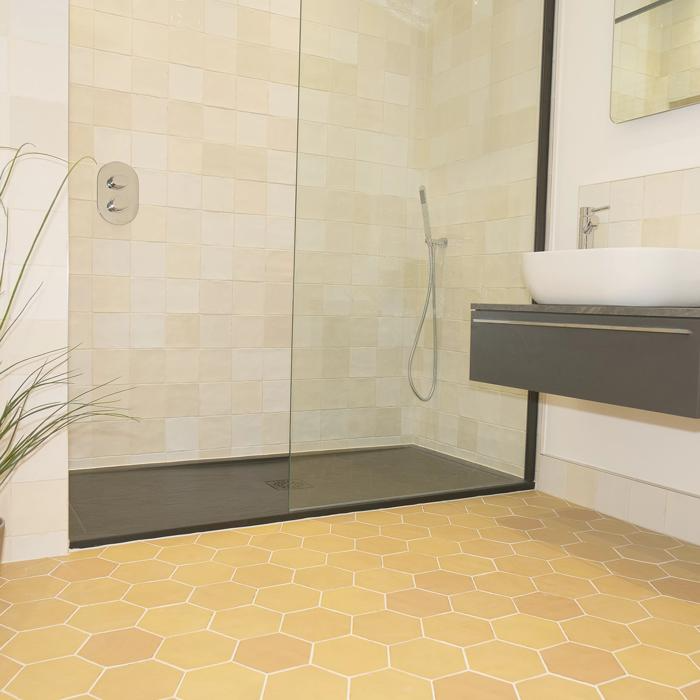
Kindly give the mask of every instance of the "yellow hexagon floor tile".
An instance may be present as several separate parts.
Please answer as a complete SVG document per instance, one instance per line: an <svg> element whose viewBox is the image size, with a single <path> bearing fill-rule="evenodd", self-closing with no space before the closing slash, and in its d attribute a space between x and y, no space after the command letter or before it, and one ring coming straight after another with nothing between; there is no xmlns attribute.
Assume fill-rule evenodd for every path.
<svg viewBox="0 0 700 700"><path fill-rule="evenodd" d="M59 559L49 558L39 559L26 561L12 562L0 564L0 579L9 579L24 578L48 574L57 567L60 563Z"/></svg>
<svg viewBox="0 0 700 700"><path fill-rule="evenodd" d="M322 669L309 666L285 671L268 676L264 693L263 700L289 700L296 697L306 700L346 700L347 694L347 680Z"/></svg>
<svg viewBox="0 0 700 700"><path fill-rule="evenodd" d="M293 577L293 571L287 568L271 564L260 564L249 566L242 566L237 569L233 578L236 582L250 586L260 588L270 586L274 586L290 582Z"/></svg>
<svg viewBox="0 0 700 700"><path fill-rule="evenodd" d="M0 624L4 625L11 629L18 630L25 630L60 624L66 621L77 609L75 605L56 599L46 599L12 605L0 614Z"/></svg>
<svg viewBox="0 0 700 700"><path fill-rule="evenodd" d="M377 555L364 552L354 551L345 551L347 552L332 553L328 555L327 563L330 565L356 572L365 570L374 569L381 567L382 558Z"/></svg>
<svg viewBox="0 0 700 700"><path fill-rule="evenodd" d="M384 609L385 605L384 596L376 592L363 589L353 586L324 592L322 599L322 606L339 612L356 615Z"/></svg>
<svg viewBox="0 0 700 700"><path fill-rule="evenodd" d="M597 591L591 582L578 577L570 576L560 573L554 573L534 578L535 585L540 591L571 598L578 598L595 594Z"/></svg>
<svg viewBox="0 0 700 700"><path fill-rule="evenodd" d="M525 595L535 590L532 580L528 577L523 575L503 572L496 572L479 575L474 578L474 583L477 589L513 598L519 596Z"/></svg>
<svg viewBox="0 0 700 700"><path fill-rule="evenodd" d="M269 673L300 666L308 663L311 653L311 644L284 634L275 633L263 636L250 638L242 640L236 649L235 660L240 664L265 672Z"/></svg>
<svg viewBox="0 0 700 700"><path fill-rule="evenodd" d="M9 682L17 673L23 667L19 663L14 661L8 657L0 654L0 687L5 688ZM9 695L5 695L5 697L10 697Z"/></svg>
<svg viewBox="0 0 700 700"><path fill-rule="evenodd" d="M146 661L139 663L134 663L119 667L107 669L95 685L92 694L101 700L124 700L128 698L142 700L159 700L173 696L182 678L182 673L171 667L156 661Z"/></svg>
<svg viewBox="0 0 700 700"><path fill-rule="evenodd" d="M467 648L466 653L470 669L497 678L513 682L540 675L545 672L538 653L533 650L498 641L495 641Z"/></svg>
<svg viewBox="0 0 700 700"><path fill-rule="evenodd" d="M139 621L139 627L155 634L165 637L201 630L207 627L213 615L212 611L186 603L155 608L147 611Z"/></svg>
<svg viewBox="0 0 700 700"><path fill-rule="evenodd" d="M686 691L685 695L677 690L641 679L632 677L625 677L600 686L600 690L605 700L696 700L696 697Z"/></svg>
<svg viewBox="0 0 700 700"><path fill-rule="evenodd" d="M80 650L80 656L102 666L113 666L126 664L151 658L161 643L161 638L149 632L134 628L109 631L93 635Z"/></svg>
<svg viewBox="0 0 700 700"><path fill-rule="evenodd" d="M562 627L567 636L571 641L609 651L615 651L636 644L637 640L626 625L589 616L582 616L562 623Z"/></svg>
<svg viewBox="0 0 700 700"><path fill-rule="evenodd" d="M64 563L53 570L51 575L56 578L68 581L75 581L98 578L108 576L115 569L116 563L98 558L90 558L88 559L81 559Z"/></svg>
<svg viewBox="0 0 700 700"><path fill-rule="evenodd" d="M419 589L408 589L387 594L387 608L394 611L418 617L424 617L439 614L450 611L450 605L449 598L443 595Z"/></svg>
<svg viewBox="0 0 700 700"><path fill-rule="evenodd" d="M435 695L435 700L464 700L468 698L476 699L481 698L492 700L518 700L513 686L509 683L472 672L467 672L434 681Z"/></svg>
<svg viewBox="0 0 700 700"><path fill-rule="evenodd" d="M256 605L280 612L289 612L311 608L317 605L320 595L318 591L295 584L287 584L276 586L260 589L255 599Z"/></svg>
<svg viewBox="0 0 700 700"><path fill-rule="evenodd" d="M599 700L599 695L594 687L567 679L556 677L548 676L521 682L517 684L520 700Z"/></svg>
<svg viewBox="0 0 700 700"><path fill-rule="evenodd" d="M175 570L175 566L160 560L150 560L130 562L124 563L116 567L112 573L112 577L121 581L132 583L140 583L168 579Z"/></svg>
<svg viewBox="0 0 700 700"><path fill-rule="evenodd" d="M567 557L550 561L552 568L557 572L566 575L589 580L599 578L608 575L609 572L605 566L597 563L574 557L568 556Z"/></svg>
<svg viewBox="0 0 700 700"><path fill-rule="evenodd" d="M205 630L167 637L158 650L156 657L162 661L182 669L190 669L222 663L231 659L235 648L235 641L227 636Z"/></svg>
<svg viewBox="0 0 700 700"><path fill-rule="evenodd" d="M576 617L582 614L581 608L574 600L561 596L543 593L533 593L516 598L515 602L520 612L538 617L557 621L561 621Z"/></svg>
<svg viewBox="0 0 700 700"><path fill-rule="evenodd" d="M103 602L114 601L121 599L130 586L126 583L109 578L100 578L71 583L58 594L60 598L79 605L86 605Z"/></svg>
<svg viewBox="0 0 700 700"><path fill-rule="evenodd" d="M214 556L215 552L214 548L206 547L200 544L183 544L165 548L157 554L158 559L172 564L179 565L208 561Z"/></svg>
<svg viewBox="0 0 700 700"><path fill-rule="evenodd" d="M301 520L286 522L282 524L281 531L286 533L303 537L330 533L331 529L331 524L317 519L310 519L308 520Z"/></svg>
<svg viewBox="0 0 700 700"><path fill-rule="evenodd" d="M133 586L125 596L125 601L147 608L173 604L186 601L193 591L192 587L186 585L175 581L155 581L137 584Z"/></svg>
<svg viewBox="0 0 700 700"><path fill-rule="evenodd" d="M311 609L285 614L282 626L282 631L294 636L310 641L319 641L349 634L351 629L351 618L347 615L322 608L311 608Z"/></svg>
<svg viewBox="0 0 700 700"><path fill-rule="evenodd" d="M494 619L508 615L516 612L516 608L512 599L503 596L481 591L472 591L461 594L452 597L452 605L454 610L485 619Z"/></svg>
<svg viewBox="0 0 700 700"><path fill-rule="evenodd" d="M475 589L472 578L464 575L446 571L431 571L415 575L415 583L417 588L447 595L452 595Z"/></svg>
<svg viewBox="0 0 700 700"><path fill-rule="evenodd" d="M680 687L700 680L700 670L688 657L672 652L644 645L640 645L617 652L618 660L629 674L646 680L673 687Z"/></svg>
<svg viewBox="0 0 700 700"><path fill-rule="evenodd" d="M293 569L301 569L326 564L326 553L300 548L289 548L275 551L271 553L269 563Z"/></svg>
<svg viewBox="0 0 700 700"><path fill-rule="evenodd" d="M379 526L374 525L357 521L345 522L332 524L331 529L332 533L340 536L355 539L368 538L379 535L380 531Z"/></svg>
<svg viewBox="0 0 700 700"><path fill-rule="evenodd" d="M383 569L370 569L355 573L355 585L361 588L364 588L382 593L388 593L406 589L412 585L413 581L411 575L398 571Z"/></svg>
<svg viewBox="0 0 700 700"><path fill-rule="evenodd" d="M624 675L624 671L613 654L603 650L572 643L565 643L542 651L542 657L549 671L555 674L586 683L599 684Z"/></svg>
<svg viewBox="0 0 700 700"><path fill-rule="evenodd" d="M243 545L217 551L213 558L214 561L223 563L231 566L238 567L250 566L258 564L263 564L269 561L271 554L269 550L264 549L247 545Z"/></svg>
<svg viewBox="0 0 700 700"><path fill-rule="evenodd" d="M420 621L413 617L389 611L379 611L358 616L354 618L353 633L360 636L386 644L393 644L406 641L420 637L422 635Z"/></svg>
<svg viewBox="0 0 700 700"><path fill-rule="evenodd" d="M666 620L685 624L700 625L700 605L679 599L661 596L648 600L642 602L643 607L647 610L650 615Z"/></svg>
<svg viewBox="0 0 700 700"><path fill-rule="evenodd" d="M417 539L407 541L408 551L438 557L461 553L460 543L448 540L439 539L439 538L428 537L426 538Z"/></svg>
<svg viewBox="0 0 700 700"><path fill-rule="evenodd" d="M294 576L294 582L301 585L316 589L321 591L350 586L353 582L353 577L352 573L344 569L328 566L320 566L302 569L296 572Z"/></svg>
<svg viewBox="0 0 700 700"><path fill-rule="evenodd" d="M279 631L282 620L282 614L257 606L249 605L222 611L215 613L214 618L211 623L211 629L234 638L243 640L248 638L261 636Z"/></svg>
<svg viewBox="0 0 700 700"><path fill-rule="evenodd" d="M114 545L105 549L100 557L107 560L118 563L122 563L153 559L159 552L161 548L153 543L138 541L122 544Z"/></svg>
<svg viewBox="0 0 700 700"><path fill-rule="evenodd" d="M2 649L2 654L24 664L47 660L53 658L71 655L79 649L87 637L85 633L64 625L22 632L13 637Z"/></svg>
<svg viewBox="0 0 700 700"><path fill-rule="evenodd" d="M187 672L178 692L178 697L182 700L244 700L260 700L265 676L261 673L234 663L227 663Z"/></svg>
<svg viewBox="0 0 700 700"><path fill-rule="evenodd" d="M11 580L0 586L0 599L9 603L16 603L29 602L43 599L52 598L62 591L67 585L67 581L62 579L55 578L49 575L45 575Z"/></svg>
<svg viewBox="0 0 700 700"><path fill-rule="evenodd" d="M543 649L564 642L565 638L558 624L552 621L517 613L516 615L494 620L492 624L496 636L500 639L534 649Z"/></svg>
<svg viewBox="0 0 700 700"><path fill-rule="evenodd" d="M250 542L251 546L274 551L282 549L287 549L300 547L302 543L302 538L287 533L275 532L276 533L265 534L253 536Z"/></svg>
<svg viewBox="0 0 700 700"><path fill-rule="evenodd" d="M370 641L364 638L353 636L345 636L338 639L317 643L314 650L313 664L341 674L352 676L385 668L388 664L387 648L382 644Z"/></svg>
<svg viewBox="0 0 700 700"><path fill-rule="evenodd" d="M101 667L76 657L65 657L27 665L15 677L7 687L8 691L23 700L62 700L88 691L101 673Z"/></svg>
<svg viewBox="0 0 700 700"><path fill-rule="evenodd" d="M392 646L390 650L391 667L427 678L432 679L454 674L466 670L464 655L459 648L430 639L418 639Z"/></svg>
<svg viewBox="0 0 700 700"><path fill-rule="evenodd" d="M630 623L647 617L648 613L639 603L616 597L602 594L599 594L585 598L580 601L580 605L584 612L590 615L604 619L625 623Z"/></svg>
<svg viewBox="0 0 700 700"><path fill-rule="evenodd" d="M354 540L334 534L317 535L304 538L303 547L317 551L328 553L333 553L354 550Z"/></svg>
<svg viewBox="0 0 700 700"><path fill-rule="evenodd" d="M493 639L493 634L491 626L487 621L459 613L448 613L423 619L423 628L426 637L465 647Z"/></svg>
<svg viewBox="0 0 700 700"><path fill-rule="evenodd" d="M144 608L122 601L109 602L86 606L79 608L70 619L70 625L91 633L95 633L118 629L135 625L144 613Z"/></svg>
<svg viewBox="0 0 700 700"><path fill-rule="evenodd" d="M193 586L197 586L228 581L233 577L234 567L211 561L193 564L189 564L178 566L172 576L172 579Z"/></svg>
<svg viewBox="0 0 700 700"><path fill-rule="evenodd" d="M642 643L685 654L692 654L700 651L700 632L690 625L650 618L630 625L632 631Z"/></svg>
<svg viewBox="0 0 700 700"><path fill-rule="evenodd" d="M472 575L484 574L495 570L495 566L492 561L484 557L461 553L461 554L450 555L439 557L439 568L461 574L468 575Z"/></svg>
<svg viewBox="0 0 700 700"><path fill-rule="evenodd" d="M390 698L401 698L401 700L432 700L433 696L431 685L429 681L393 669L389 669L360 676L352 679L350 687L350 700L386 700Z"/></svg>
<svg viewBox="0 0 700 700"><path fill-rule="evenodd" d="M232 582L225 582L196 587L189 602L211 610L223 610L249 604L253 602L255 595L255 589Z"/></svg>
<svg viewBox="0 0 700 700"><path fill-rule="evenodd" d="M236 530L221 530L200 534L196 540L197 544L217 549L224 549L248 544L252 536L240 532Z"/></svg>

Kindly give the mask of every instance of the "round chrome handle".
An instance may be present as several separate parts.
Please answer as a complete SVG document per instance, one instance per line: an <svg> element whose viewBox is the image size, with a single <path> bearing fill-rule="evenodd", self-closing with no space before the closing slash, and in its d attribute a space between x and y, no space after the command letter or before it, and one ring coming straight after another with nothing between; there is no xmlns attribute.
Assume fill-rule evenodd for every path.
<svg viewBox="0 0 700 700"><path fill-rule="evenodd" d="M111 189L118 190L124 189L125 185L120 185L116 183L113 176L110 176L106 183L107 188Z"/></svg>
<svg viewBox="0 0 700 700"><path fill-rule="evenodd" d="M117 207L114 201L115 200L110 200L107 204L106 206L107 210L111 213L116 213L124 211L127 207Z"/></svg>

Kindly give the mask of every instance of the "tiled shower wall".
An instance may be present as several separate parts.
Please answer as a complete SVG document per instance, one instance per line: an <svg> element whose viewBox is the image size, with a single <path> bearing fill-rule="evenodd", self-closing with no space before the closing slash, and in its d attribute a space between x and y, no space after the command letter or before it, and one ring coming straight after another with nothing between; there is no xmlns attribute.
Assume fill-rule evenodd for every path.
<svg viewBox="0 0 700 700"><path fill-rule="evenodd" d="M294 451L414 442L516 473L522 473L525 411L524 396L468 383L468 305L473 301L519 301L527 299L520 277L518 251L531 248L542 0L477 4L456 1L387 3L376 0L304 0L302 36L292 442ZM72 0L71 155L94 154L100 164L114 159L134 163L142 182L142 211L130 227L107 226L94 211L94 167L84 167L71 188L72 339L81 343L77 364L92 385L118 376L119 385L135 387L123 396L139 422L99 422L71 434L71 461L77 467L287 451L295 161L298 0L185 0L113 3ZM426 183L436 234L450 237L449 249L437 252L441 324L440 383L434 402L424 407L410 394L405 371L427 280L418 186ZM430 376L430 335L425 332L415 366L422 386Z"/></svg>
<svg viewBox="0 0 700 700"><path fill-rule="evenodd" d="M406 370L406 332L409 326L406 322L408 287L417 285L418 256L422 246L422 234L418 229L418 193L424 133L427 71L427 31L417 16L385 7L384 3L352 0L335 6L325 0L304 0L302 17L299 181L295 297L292 405L292 449L297 450L342 448L413 442L401 420L407 395Z"/></svg>
<svg viewBox="0 0 700 700"><path fill-rule="evenodd" d="M83 165L71 183L71 344L79 344L75 365L89 387L115 378L117 387L132 387L120 400L139 421L102 421L71 432L70 455L74 468L287 451L288 445L288 402L297 97L299 0L71 0L70 158L92 155L100 165L117 159L134 165L141 182L141 210L132 225L115 226L104 223L94 208L96 167Z"/></svg>
<svg viewBox="0 0 700 700"><path fill-rule="evenodd" d="M468 382L470 303L529 303L529 298L521 276L521 252L532 250L536 185L542 12L542 0L478 4L441 0L437 2L429 39L431 72L428 102L428 181L435 235L448 237L448 248L438 253L441 306L441 328L439 344L440 379L436 398L428 405L412 402L413 431L417 443L520 475L524 464L526 393ZM423 355L425 376L430 371L431 351L426 341Z"/></svg>

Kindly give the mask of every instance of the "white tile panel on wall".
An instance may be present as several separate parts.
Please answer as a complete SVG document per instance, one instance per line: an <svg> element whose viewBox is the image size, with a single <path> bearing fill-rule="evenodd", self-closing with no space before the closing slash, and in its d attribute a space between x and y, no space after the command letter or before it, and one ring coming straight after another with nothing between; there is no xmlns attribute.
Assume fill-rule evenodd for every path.
<svg viewBox="0 0 700 700"><path fill-rule="evenodd" d="M16 147L27 141L35 144L37 150L64 158L68 157L68 3L45 0L13 0L0 4L0 146ZM0 493L0 515L6 522L3 562L66 553L68 546L68 459L67 436L63 434L55 438L22 464ZM32 260L31 267L20 296L27 299L40 283L40 291L4 343L2 353L4 363L67 345L68 305L68 207L66 195L59 202ZM65 164L43 158L31 158L17 167L14 184L7 193L10 222L10 243L8 251L8 284L16 274L39 222L66 170ZM68 394L64 387L56 387L53 396L45 394L41 400L64 400ZM10 383L6 381L0 388L0 400L6 398ZM0 155L3 165L10 154L4 150ZM8 381L17 382L21 377L14 376Z"/></svg>

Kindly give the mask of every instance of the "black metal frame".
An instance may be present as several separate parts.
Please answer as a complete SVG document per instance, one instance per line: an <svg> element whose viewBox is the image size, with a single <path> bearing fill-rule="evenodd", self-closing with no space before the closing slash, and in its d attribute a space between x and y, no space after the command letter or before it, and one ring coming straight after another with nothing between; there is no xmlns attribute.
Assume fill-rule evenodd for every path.
<svg viewBox="0 0 700 700"><path fill-rule="evenodd" d="M546 239L549 175L550 140L553 79L554 45L556 13L556 0L544 0L540 82L540 99L539 122L534 242L533 251L542 251L546 250ZM524 480L535 487L539 409L539 393L530 391L528 395Z"/></svg>
<svg viewBox="0 0 700 700"><path fill-rule="evenodd" d="M97 546L139 539L192 533L204 531L262 524L284 520L291 520L392 507L530 490L535 488L539 402L539 393L528 391L527 406L524 476L522 480L500 486L483 487L451 492L413 496L305 510L291 511L271 516L128 535L84 540L71 546L84 547ZM539 118L534 237L534 251L545 251L547 214L553 69L556 0L544 0L540 82Z"/></svg>

